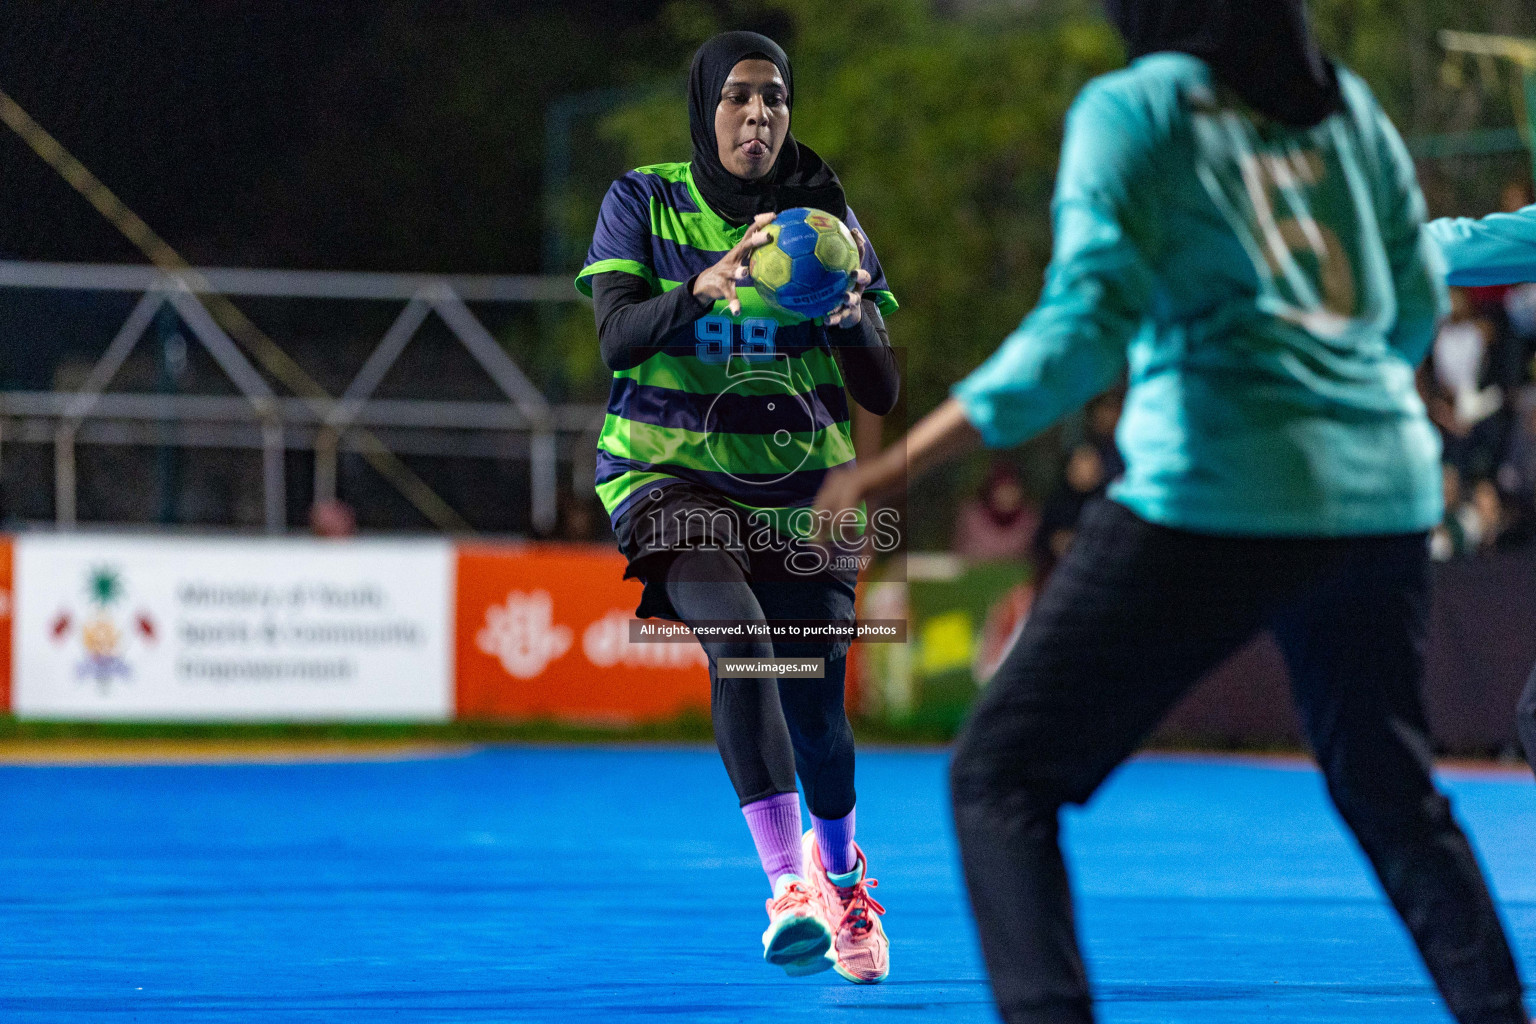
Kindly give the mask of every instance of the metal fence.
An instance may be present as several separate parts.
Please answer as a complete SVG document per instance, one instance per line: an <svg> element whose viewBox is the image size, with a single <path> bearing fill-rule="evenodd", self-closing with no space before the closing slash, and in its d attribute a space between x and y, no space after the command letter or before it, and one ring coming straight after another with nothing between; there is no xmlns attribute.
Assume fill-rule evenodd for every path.
<svg viewBox="0 0 1536 1024"><path fill-rule="evenodd" d="M599 404L551 404L466 303L570 303L580 301L566 277L447 275L201 268L169 273L143 266L0 261L0 288L137 293L140 297L78 390L0 391L0 443L53 444L54 506L58 528L69 529L77 522L77 446L109 445L260 449L266 531L282 532L286 523L285 451L313 450L315 501L335 498L339 452L527 459L532 522L535 532L551 532L557 517L558 468L562 455L570 463L574 490L590 488L592 450L606 410ZM335 397L279 395L210 311L205 299L209 296L400 301L405 304L345 389ZM433 312L506 398L491 402L375 398L374 392ZM238 390L238 395L110 392L113 379L165 308L169 308Z"/></svg>

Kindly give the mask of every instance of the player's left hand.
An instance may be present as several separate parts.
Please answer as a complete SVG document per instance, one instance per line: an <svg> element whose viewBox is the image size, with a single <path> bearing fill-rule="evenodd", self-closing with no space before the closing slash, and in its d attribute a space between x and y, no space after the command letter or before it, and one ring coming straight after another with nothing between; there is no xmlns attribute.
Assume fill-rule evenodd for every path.
<svg viewBox="0 0 1536 1024"><path fill-rule="evenodd" d="M829 325L846 329L856 326L861 322L862 316L861 302L863 293L872 281L872 275L861 267L856 272L851 282L852 287L846 294L845 301L827 315L826 320ZM857 245L861 264L863 263L867 252L867 242L861 231L852 228L852 234Z"/></svg>
<svg viewBox="0 0 1536 1024"><path fill-rule="evenodd" d="M867 489L858 467L831 470L827 473L814 501L815 540L828 540L833 538L833 528L844 511L851 510L857 513Z"/></svg>

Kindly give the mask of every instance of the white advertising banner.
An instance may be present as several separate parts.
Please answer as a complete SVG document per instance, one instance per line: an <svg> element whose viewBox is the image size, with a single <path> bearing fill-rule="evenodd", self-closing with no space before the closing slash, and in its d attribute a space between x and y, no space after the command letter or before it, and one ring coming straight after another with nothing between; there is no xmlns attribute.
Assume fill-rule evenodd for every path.
<svg viewBox="0 0 1536 1024"><path fill-rule="evenodd" d="M76 534L20 536L15 543L13 709L17 717L37 719L243 720L446 720L452 717L453 552L449 543L436 541L323 541L272 539L145 538Z"/></svg>

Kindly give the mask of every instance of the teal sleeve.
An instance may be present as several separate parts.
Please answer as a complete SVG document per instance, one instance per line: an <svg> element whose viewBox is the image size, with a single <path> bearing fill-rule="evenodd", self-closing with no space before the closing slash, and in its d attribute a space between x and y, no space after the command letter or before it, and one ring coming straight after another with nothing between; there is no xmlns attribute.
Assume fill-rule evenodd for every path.
<svg viewBox="0 0 1536 1024"><path fill-rule="evenodd" d="M1132 192L1139 182L1144 194L1153 130L1150 118L1136 112L1108 90L1090 84L1078 98L1068 115L1053 207L1054 247L1040 303L985 363L951 390L988 446L1002 447L1020 443L1113 384L1125 365L1126 347L1138 330L1151 300L1154 280L1145 256L1126 227L1131 220Z"/></svg>
<svg viewBox="0 0 1536 1024"><path fill-rule="evenodd" d="M1459 286L1477 286L1536 282L1536 204L1514 213L1497 213L1481 219L1445 218L1430 222L1426 231L1437 245L1448 267L1448 283Z"/></svg>
<svg viewBox="0 0 1536 1024"><path fill-rule="evenodd" d="M1450 311L1445 281L1443 257L1424 228L1426 208L1413 161L1397 130L1378 106L1376 112L1378 139L1382 154L1382 186L1387 191L1379 227L1389 262L1396 298L1397 316L1387 340L1411 365L1416 366L1426 357L1434 341L1440 320Z"/></svg>

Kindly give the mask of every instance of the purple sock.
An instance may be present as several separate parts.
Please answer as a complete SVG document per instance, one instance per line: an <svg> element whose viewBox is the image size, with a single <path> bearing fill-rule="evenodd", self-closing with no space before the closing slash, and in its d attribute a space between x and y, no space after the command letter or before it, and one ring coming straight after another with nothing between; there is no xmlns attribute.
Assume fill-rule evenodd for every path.
<svg viewBox="0 0 1536 1024"><path fill-rule="evenodd" d="M855 811L851 809L847 815L838 819L822 819L811 815L812 825L824 866L830 874L846 874L856 867L856 855L854 849Z"/></svg>
<svg viewBox="0 0 1536 1024"><path fill-rule="evenodd" d="M775 886L780 877L788 874L801 875L801 819L798 793L783 793L745 805L742 809L763 867L768 876L771 885Z"/></svg>

